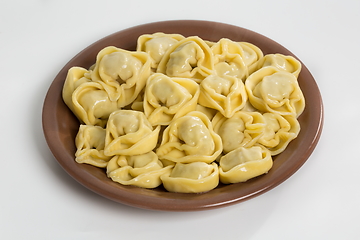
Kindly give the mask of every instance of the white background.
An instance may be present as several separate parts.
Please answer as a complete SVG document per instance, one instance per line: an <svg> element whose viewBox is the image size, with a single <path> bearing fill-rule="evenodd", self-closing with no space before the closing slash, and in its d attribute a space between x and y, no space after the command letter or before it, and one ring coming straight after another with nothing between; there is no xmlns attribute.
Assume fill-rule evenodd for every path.
<svg viewBox="0 0 360 240"><path fill-rule="evenodd" d="M196 1L192 0L172 1L149 0L145 1L87 0L76 1L34 0L0 0L0 55L1 163L0 186L1 192L0 239L212 239L360 239L359 221L360 213L360 181L359 177L360 121L359 95L360 87L359 71L360 39L360 0L335 0L252 1ZM60 69L79 51L101 38L123 29L148 22L180 19L209 20L232 24L258 32L280 43L298 56L309 69L316 80L322 94L325 110L325 120L322 136L316 149L302 168L286 181L274 189L251 200L228 207L198 212L161 212L131 208L108 200L87 190L70 177L54 159L44 139L41 124L42 104L49 86Z"/></svg>

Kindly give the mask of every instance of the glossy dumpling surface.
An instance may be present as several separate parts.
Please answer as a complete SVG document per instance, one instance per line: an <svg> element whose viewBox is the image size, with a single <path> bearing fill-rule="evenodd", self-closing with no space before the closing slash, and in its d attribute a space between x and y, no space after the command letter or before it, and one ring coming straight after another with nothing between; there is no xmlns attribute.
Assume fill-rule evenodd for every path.
<svg viewBox="0 0 360 240"><path fill-rule="evenodd" d="M157 155L152 151L147 153L138 155L130 156L115 155L109 162L107 166L107 174L109 178L116 182L120 183L124 185L131 185L146 188L155 188L159 186L162 182L160 178L161 176L170 172L172 167L173 166L164 167L162 163L158 159Z"/></svg>
<svg viewBox="0 0 360 240"><path fill-rule="evenodd" d="M258 146L253 146L249 148L241 147L234 150L225 155L220 159L219 166L220 181L225 184L233 183L244 182L250 179L266 173L272 168L273 163L270 152L266 148Z"/></svg>
<svg viewBox="0 0 360 240"><path fill-rule="evenodd" d="M80 125L79 130L75 139L75 143L77 150L75 154L75 158L76 162L89 164L98 167L105 168L111 157L104 155L105 140L106 130L98 126L86 125Z"/></svg>
<svg viewBox="0 0 360 240"><path fill-rule="evenodd" d="M181 163L177 163L170 173L162 175L161 179L166 190L171 192L186 193L197 193L206 192L216 188L219 182L219 174L218 165L215 163L209 164L202 162L193 162L185 164Z"/></svg>
<svg viewBox="0 0 360 240"><path fill-rule="evenodd" d="M112 113L109 117L108 123L106 127L105 150L105 154L110 156L115 155L137 155L146 153L153 150L156 146L160 129L160 126L153 128L146 118L144 113L138 111L128 110L119 110Z"/></svg>
<svg viewBox="0 0 360 240"><path fill-rule="evenodd" d="M200 91L198 84L191 79L183 78L171 78L163 74L155 73L148 79L144 97L144 112L149 121L152 125L167 125L174 119L184 115L189 112L194 111L196 107Z"/></svg>
<svg viewBox="0 0 360 240"><path fill-rule="evenodd" d="M282 115L292 115L299 116L303 111L305 107L305 99L301 90L298 84L297 79L294 75L288 72L279 70L273 67L265 67L255 72L246 80L245 85L250 103L256 108L264 112L269 112L278 113Z"/></svg>
<svg viewBox="0 0 360 240"><path fill-rule="evenodd" d="M162 141L160 146L156 152L160 159L164 159L175 162L187 163L199 161L209 163L213 162L220 154L222 150L222 144L220 136L213 131L211 123L208 117L204 114L200 112L194 111L171 122L169 126L164 131Z"/></svg>
<svg viewBox="0 0 360 240"><path fill-rule="evenodd" d="M235 77L231 76L225 75L221 77L217 75L208 75L200 84L200 91L199 104L200 104L206 107L215 109L222 113L226 117L230 117L236 112L240 110L245 106L247 99L247 94L245 89L244 84L241 80Z"/></svg>

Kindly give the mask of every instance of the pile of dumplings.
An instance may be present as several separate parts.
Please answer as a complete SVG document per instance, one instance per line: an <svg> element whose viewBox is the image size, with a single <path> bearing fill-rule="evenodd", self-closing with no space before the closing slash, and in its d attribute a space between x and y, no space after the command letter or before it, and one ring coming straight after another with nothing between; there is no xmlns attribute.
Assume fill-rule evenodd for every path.
<svg viewBox="0 0 360 240"><path fill-rule="evenodd" d="M63 100L80 121L80 126L75 141L77 150L75 154L75 162L88 164L105 169L107 176L114 181L124 185L131 185L144 188L155 188L161 185L169 192L190 193L200 193L209 191L217 187L219 183L226 184L244 182L252 178L268 173L273 165L273 156L282 153L290 142L298 136L300 125L297 119L305 107L305 100L297 80L302 64L293 57L280 54L265 54L256 46L247 42L236 42L224 37L216 42L204 40L197 36L186 37L180 34L159 33L139 35L136 51L131 51L111 46L103 48L97 55L95 64L88 69L76 66L69 69L63 88Z"/></svg>

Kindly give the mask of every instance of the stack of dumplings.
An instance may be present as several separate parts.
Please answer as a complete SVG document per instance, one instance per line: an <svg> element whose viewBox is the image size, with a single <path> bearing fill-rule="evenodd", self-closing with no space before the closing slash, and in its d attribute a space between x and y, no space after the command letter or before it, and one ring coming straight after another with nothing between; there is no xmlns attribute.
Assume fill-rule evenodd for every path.
<svg viewBox="0 0 360 240"><path fill-rule="evenodd" d="M224 38L216 42L204 40L197 36L186 37L180 34L168 34L158 33L141 35L137 40L137 51L131 51L111 46L106 47L98 53L95 64L88 69L75 66L69 69L63 88L62 96L65 103L80 121L80 126L75 140L76 148L75 159L77 163L88 164L105 169L107 176L120 184L148 188L155 188L161 185L169 192L190 193L200 193L209 191L217 187L219 183L228 184L243 182L267 173L273 166L273 157L284 151L290 142L298 136L300 125L297 119L305 107L305 100L297 80L301 67L300 62L293 57L280 54L264 54L257 46L246 42L237 42Z"/></svg>

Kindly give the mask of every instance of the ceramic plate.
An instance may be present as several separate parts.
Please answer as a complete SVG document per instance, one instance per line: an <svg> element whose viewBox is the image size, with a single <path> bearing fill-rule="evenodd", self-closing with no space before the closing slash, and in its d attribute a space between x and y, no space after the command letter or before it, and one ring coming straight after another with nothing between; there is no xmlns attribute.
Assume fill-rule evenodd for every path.
<svg viewBox="0 0 360 240"><path fill-rule="evenodd" d="M75 163L74 156L76 149L74 141L79 125L78 121L63 102L61 93L68 69L74 66L89 68L95 61L97 53L103 48L110 45L129 50L135 50L137 38L143 34L149 34L157 32L172 33L177 33L187 36L198 36L205 40L216 41L222 38L228 38L235 41L245 41L257 45L265 54L274 53L280 53L297 57L288 50L276 42L262 35L240 27L216 22L188 20L169 21L150 23L134 27L114 33L94 43L79 53L66 64L53 81L45 98L42 117L44 134L49 147L56 159L66 172L84 186L100 195L117 202L139 208L168 211L192 211L203 210L221 207L241 202L259 195L273 188L282 183L298 170L306 161L313 151L319 139L323 123L323 109L321 96L316 83L310 72L304 64L298 80L306 100L306 107L299 119L301 126L301 131L297 138L291 142L285 151L274 158L273 168L266 174L242 183L227 185L219 185L216 189L200 194L184 194L167 192L161 187L154 189L146 189L118 184L107 177L104 170L90 165Z"/></svg>

